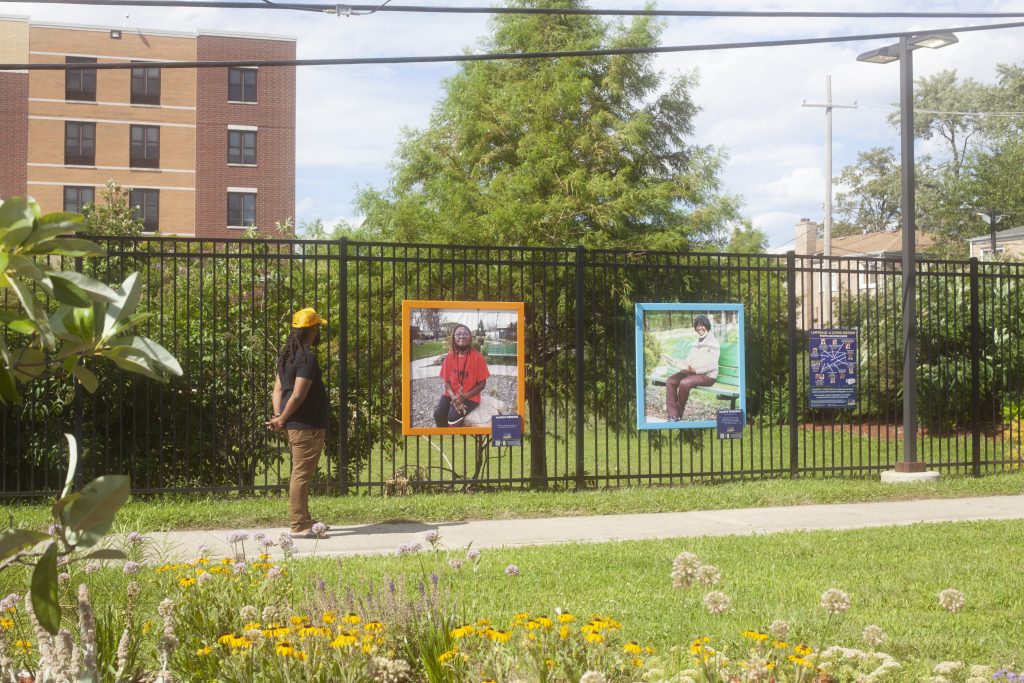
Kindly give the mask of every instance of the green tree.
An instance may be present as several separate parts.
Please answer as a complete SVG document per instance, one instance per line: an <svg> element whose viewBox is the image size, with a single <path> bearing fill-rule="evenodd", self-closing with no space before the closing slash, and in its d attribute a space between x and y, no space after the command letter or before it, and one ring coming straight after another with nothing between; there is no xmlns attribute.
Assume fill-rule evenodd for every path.
<svg viewBox="0 0 1024 683"><path fill-rule="evenodd" d="M81 232L93 235L106 235L139 236L143 231L143 221L141 215L130 206L130 191L118 185L112 181L108 181L106 185L101 191L101 202L87 204L82 211Z"/></svg>
<svg viewBox="0 0 1024 683"><path fill-rule="evenodd" d="M433 241L468 244L622 246L680 250L720 237L725 226L737 217L737 199L720 193L721 151L689 143L698 107L690 95L697 79L693 72L669 78L653 70L650 54L537 60L509 60L467 63L447 83L426 130L406 132L398 151L393 178L387 190L364 190L357 199L369 229L381 237L406 241ZM597 17L573 16L502 15L493 20L484 50L500 53L652 46L658 43L661 26L647 17L625 24L607 24ZM511 0L513 7L548 6L535 0ZM583 8L580 0L559 0L554 7Z"/></svg>
<svg viewBox="0 0 1024 683"><path fill-rule="evenodd" d="M837 220L832 236L840 236L865 232L880 232L898 227L900 219L901 188L900 183L900 164L891 148L876 147L859 153L856 164L844 168L833 183L843 189L836 194L836 212Z"/></svg>
<svg viewBox="0 0 1024 683"><path fill-rule="evenodd" d="M768 247L768 236L761 230L754 227L750 221L744 220L741 224L733 227L726 250L732 253L744 253L748 254L765 253Z"/></svg>

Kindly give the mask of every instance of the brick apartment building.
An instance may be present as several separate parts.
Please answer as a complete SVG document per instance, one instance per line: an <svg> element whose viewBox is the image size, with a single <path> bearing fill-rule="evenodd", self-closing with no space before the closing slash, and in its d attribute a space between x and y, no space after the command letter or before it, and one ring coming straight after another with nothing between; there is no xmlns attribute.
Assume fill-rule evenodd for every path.
<svg viewBox="0 0 1024 683"><path fill-rule="evenodd" d="M0 197L29 194L47 211L78 211L84 203L98 201L107 179L131 189L131 202L143 217L148 232L207 237L236 237L252 226L266 233L295 214L295 67L176 69L146 68L145 61L174 61L295 59L295 38L200 31L194 34L159 30L118 29L34 22L25 17L0 17L0 63L140 62L139 68L108 70L0 72Z"/></svg>

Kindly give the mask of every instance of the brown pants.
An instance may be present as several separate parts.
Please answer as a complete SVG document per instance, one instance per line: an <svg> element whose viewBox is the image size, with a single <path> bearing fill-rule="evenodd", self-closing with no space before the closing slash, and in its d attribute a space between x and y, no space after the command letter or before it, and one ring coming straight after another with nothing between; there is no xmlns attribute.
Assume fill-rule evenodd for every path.
<svg viewBox="0 0 1024 683"><path fill-rule="evenodd" d="M691 389L698 386L712 386L717 380L703 374L688 374L680 372L673 375L666 380L666 408L669 419L677 419L683 415L689 395Z"/></svg>
<svg viewBox="0 0 1024 683"><path fill-rule="evenodd" d="M291 451L291 472L289 492L290 498L290 524L292 532L299 533L308 531L314 522L308 511L309 485L317 473L318 464L324 447L326 433L326 429L286 429Z"/></svg>

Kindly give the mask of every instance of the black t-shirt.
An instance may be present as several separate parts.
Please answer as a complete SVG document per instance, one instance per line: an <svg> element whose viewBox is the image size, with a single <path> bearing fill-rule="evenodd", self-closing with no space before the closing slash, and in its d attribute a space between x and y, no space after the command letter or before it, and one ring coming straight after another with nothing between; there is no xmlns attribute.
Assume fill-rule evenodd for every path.
<svg viewBox="0 0 1024 683"><path fill-rule="evenodd" d="M296 378L300 377L311 381L312 385L303 401L291 415L285 426L290 429L326 428L328 419L328 395L322 379L322 374L316 356L309 347L304 346L289 359L279 366L278 371L283 392L281 406L282 411L287 405L294 390Z"/></svg>

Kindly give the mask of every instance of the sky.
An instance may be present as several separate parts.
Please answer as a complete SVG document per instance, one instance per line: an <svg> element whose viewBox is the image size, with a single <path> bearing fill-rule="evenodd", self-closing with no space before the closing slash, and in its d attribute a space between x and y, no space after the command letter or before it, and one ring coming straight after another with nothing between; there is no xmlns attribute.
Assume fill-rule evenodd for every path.
<svg viewBox="0 0 1024 683"><path fill-rule="evenodd" d="M857 153L878 146L899 147L898 131L886 121L899 96L899 64L882 65L856 62L857 54L895 41L875 41L659 55L655 67L667 75L696 70L701 82L692 95L701 108L692 143L717 147L728 157L721 175L723 190L742 198L742 214L768 235L770 249L785 251L793 242L796 223L803 217L821 221L824 202L825 110L801 105L824 102L826 78L831 75L834 104L858 104L857 108L833 110L833 173L837 176L843 167L856 161ZM442 82L459 68L449 63L380 66L299 67L297 82L296 218L299 223L319 218L329 227L338 221L361 222L352 203L360 187L385 188L402 129L426 127L432 110L443 95ZM488 18L480 15L378 13L368 16L349 17L280 11L63 6L4 2L2 14L30 15L33 20L145 29L212 30L296 36L298 58L435 55L475 51L488 30ZM918 19L668 18L661 44L677 45L922 30L1008 21L975 19ZM1024 0L940 0L893 2L889 0L834 0L824 3L807 0L660 0L663 9L911 11L1024 11ZM961 34L959 43L939 50L914 51L915 78L950 69L985 82L994 82L996 64L1024 62L1020 49L1024 28ZM488 0L402 0L395 4L486 5ZM644 8L639 0L591 0L591 7ZM917 155L938 151L930 141L917 141Z"/></svg>

